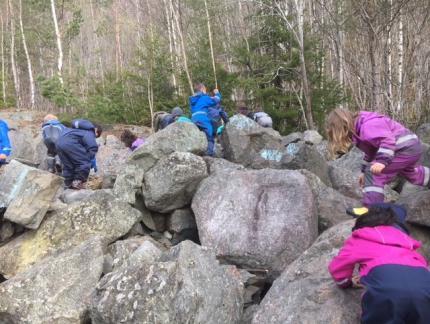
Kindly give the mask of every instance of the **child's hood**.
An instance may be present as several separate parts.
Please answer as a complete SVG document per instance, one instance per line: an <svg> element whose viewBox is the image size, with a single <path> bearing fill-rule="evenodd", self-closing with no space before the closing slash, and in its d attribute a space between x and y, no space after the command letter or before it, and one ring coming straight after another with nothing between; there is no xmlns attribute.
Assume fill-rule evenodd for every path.
<svg viewBox="0 0 430 324"><path fill-rule="evenodd" d="M73 120L72 123L72 128L86 130L94 130L95 128L95 127L91 122L87 120L80 119L78 120Z"/></svg>
<svg viewBox="0 0 430 324"><path fill-rule="evenodd" d="M360 132L362 127L365 123L370 121L374 119L379 119L384 118L384 116L375 112L361 111L358 116L355 123L355 130L357 135L360 135Z"/></svg>
<svg viewBox="0 0 430 324"><path fill-rule="evenodd" d="M61 122L59 120L53 119L54 120L49 120L43 123L42 127L49 125L61 125Z"/></svg>
<svg viewBox="0 0 430 324"><path fill-rule="evenodd" d="M205 95L203 92L197 92L192 96L190 98L190 103L193 105L195 105L202 96Z"/></svg>
<svg viewBox="0 0 430 324"><path fill-rule="evenodd" d="M400 247L411 250L415 250L421 247L421 243L406 234L393 226L378 226L374 227L366 227L355 230L352 234L352 238L360 239L377 243L385 245L395 246Z"/></svg>

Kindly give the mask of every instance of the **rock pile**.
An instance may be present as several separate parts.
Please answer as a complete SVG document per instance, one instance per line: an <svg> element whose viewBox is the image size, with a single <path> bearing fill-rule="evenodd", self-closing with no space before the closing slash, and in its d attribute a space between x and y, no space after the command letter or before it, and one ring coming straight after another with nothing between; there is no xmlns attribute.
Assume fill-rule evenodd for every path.
<svg viewBox="0 0 430 324"><path fill-rule="evenodd" d="M35 142L27 144L29 152L16 150L18 156L40 168L36 168L14 160L1 171L0 179L0 282L0 323L348 323L359 323L360 290L338 290L327 272L327 265L351 231L352 223L344 209L359 204L361 193L356 183L360 168L361 152L353 150L337 161L328 161L327 144L317 132L296 133L283 137L273 130L263 128L244 116L233 116L220 141L225 159L203 157L207 144L206 137L194 124L176 123L150 136L145 144L131 155L112 134L102 141L98 158L101 175L112 182L101 190L63 191L61 178L44 172ZM414 235L424 242L424 249L430 245L428 201L429 190L413 191L405 185L400 201L408 207ZM397 199L398 193L387 186L391 199ZM25 137L27 141L41 141L38 137ZM400 192L403 184L399 181L395 189ZM20 134L31 131L23 127ZM14 142L22 140L16 133ZM422 139L427 128L423 126Z"/></svg>

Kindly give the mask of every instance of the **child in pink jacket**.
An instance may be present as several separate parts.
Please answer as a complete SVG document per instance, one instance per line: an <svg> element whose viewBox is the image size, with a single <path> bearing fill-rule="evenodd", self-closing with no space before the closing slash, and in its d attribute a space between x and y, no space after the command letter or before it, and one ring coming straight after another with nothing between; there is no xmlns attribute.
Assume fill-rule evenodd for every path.
<svg viewBox="0 0 430 324"><path fill-rule="evenodd" d="M332 154L336 154L339 152L346 153L352 144L356 145L359 149L365 153L362 168L362 174L359 180L364 192L363 203L366 206L384 201L384 185L390 183L398 174L414 184L429 187L430 169L418 164L422 151L421 144L417 136L402 125L384 115L372 112L362 111L355 114L345 109L335 109L328 115L326 129Z"/></svg>
<svg viewBox="0 0 430 324"><path fill-rule="evenodd" d="M404 219L407 213L402 207L391 204L377 204L369 208L368 212L357 219L352 234L346 241L336 257L334 257L329 266L329 272L339 287L344 288L351 287L355 264L359 266L360 282L366 289L362 299L362 323L372 324L395 323L430 323L430 274L427 263L423 256L416 251L422 244L410 237L402 221L396 214L403 214Z"/></svg>

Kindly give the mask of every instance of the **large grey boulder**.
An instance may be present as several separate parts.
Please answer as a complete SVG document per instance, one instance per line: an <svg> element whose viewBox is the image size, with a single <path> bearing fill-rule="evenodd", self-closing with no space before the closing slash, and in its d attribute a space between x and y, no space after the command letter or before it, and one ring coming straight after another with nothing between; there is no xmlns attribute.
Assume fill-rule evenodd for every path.
<svg viewBox="0 0 430 324"><path fill-rule="evenodd" d="M141 220L141 213L126 203L114 199L112 195L101 192L91 196L86 200L71 204L67 208L54 212L46 217L37 231L26 232L0 248L0 273L9 278L20 272L27 270L30 266L48 256L60 251L66 250L78 245L94 236L99 236L103 238L105 243L108 244L127 234L134 225Z"/></svg>
<svg viewBox="0 0 430 324"><path fill-rule="evenodd" d="M106 139L99 146L97 154L97 168L98 166L97 176L105 178L109 176L115 176L121 172L127 160L131 153L131 151L127 148L124 145L118 138L113 135L107 135Z"/></svg>
<svg viewBox="0 0 430 324"><path fill-rule="evenodd" d="M323 137L315 130L306 130L303 134L303 141L308 144L318 145L319 144L323 141Z"/></svg>
<svg viewBox="0 0 430 324"><path fill-rule="evenodd" d="M190 203L199 183L208 175L205 161L200 157L191 153L185 152L175 152L158 161L156 165L144 174L144 181L142 189L145 204L148 209L162 213L166 213L185 206Z"/></svg>
<svg viewBox="0 0 430 324"><path fill-rule="evenodd" d="M316 200L318 219L319 233L337 224L350 219L350 217L346 213L346 209L350 207L360 206L360 202L357 200L343 195L339 192L330 187L326 186L316 175L307 170L299 170L308 180Z"/></svg>
<svg viewBox="0 0 430 324"><path fill-rule="evenodd" d="M238 170L244 170L245 168L243 165L231 162L227 160L220 158L214 158L212 157L206 156L202 158L205 160L205 161L207 165L209 174L212 174L216 172L225 172L231 170L231 171Z"/></svg>
<svg viewBox="0 0 430 324"><path fill-rule="evenodd" d="M296 143L303 140L303 133L298 132L294 132L287 135L288 136L283 136L282 139L282 143L284 146L288 146L291 143Z"/></svg>
<svg viewBox="0 0 430 324"><path fill-rule="evenodd" d="M103 245L100 239L95 238L72 249L48 258L24 272L8 280L0 285L0 323L30 323L34 324L55 323L83 323L86 318L86 314L90 301L90 296L101 276L103 264Z"/></svg>
<svg viewBox="0 0 430 324"><path fill-rule="evenodd" d="M212 253L186 240L161 256L158 261L150 262L134 262L111 273L101 279L93 296L91 312L92 324L139 323L238 323L242 313L243 295L243 286L239 272L234 266L221 266Z"/></svg>
<svg viewBox="0 0 430 324"><path fill-rule="evenodd" d="M139 203L139 199L141 195L141 191L143 180L144 174L144 170L137 165L126 163L120 173L117 175L115 183L113 189L113 193L117 198L130 204L135 205Z"/></svg>
<svg viewBox="0 0 430 324"><path fill-rule="evenodd" d="M335 256L345 240L351 233L351 229L354 221L351 220L337 225L323 233L314 244L295 261L287 267L280 277L275 281L263 300L253 319L252 324L294 324L298 323L305 324L325 324L330 323L355 324L359 323L361 310L360 303L360 296L363 291L355 289L342 290L336 286L327 269L330 260Z"/></svg>
<svg viewBox="0 0 430 324"><path fill-rule="evenodd" d="M61 178L48 172L33 168L13 160L5 167L0 178L0 208L7 207L4 218L31 229L37 229L45 216L58 190L61 186L63 182Z"/></svg>
<svg viewBox="0 0 430 324"><path fill-rule="evenodd" d="M303 142L289 144L286 148L285 153L282 158L281 163L283 169L290 169L294 170L301 169L306 169L317 175L326 185L331 186L331 182L329 176L329 168L327 163L323 156L318 152L314 145L309 145Z"/></svg>
<svg viewBox="0 0 430 324"><path fill-rule="evenodd" d="M245 116L239 114L232 117L226 126L221 138L221 142L223 149L225 158L230 161L241 164L247 167L258 168L256 169L278 166L282 157L282 152L284 148L282 144L282 138L277 131L270 128L264 128L260 126L253 120Z"/></svg>
<svg viewBox="0 0 430 324"><path fill-rule="evenodd" d="M109 246L108 251L112 261L111 263L109 273L113 269L115 270L123 266L128 262L130 258L134 258L138 257L143 261L142 255L147 256L146 261L153 261L159 257L164 249L162 245L154 240L149 236L136 236L124 240L120 240L116 242ZM135 251L139 250L137 256L133 256Z"/></svg>
<svg viewBox="0 0 430 324"><path fill-rule="evenodd" d="M305 177L297 171L264 169L256 171L234 171L226 173L216 173L203 181L193 199L192 208L194 212L202 245L213 249L219 257L244 267L268 269L273 276L281 271L304 251L314 240L317 236L317 218L315 202L312 191Z"/></svg>
<svg viewBox="0 0 430 324"><path fill-rule="evenodd" d="M397 203L403 205L407 208L408 214L408 221L415 224L427 226L430 226L430 190L424 190L422 191L416 192L412 194L403 196L399 199Z"/></svg>
<svg viewBox="0 0 430 324"><path fill-rule="evenodd" d="M46 147L43 142L43 139L41 133L41 129L33 127L27 124L23 125L20 123L15 126L16 130L9 132L9 136L13 150L10 159L20 159L28 161L33 163L40 168L45 169L46 165L47 151Z"/></svg>
<svg viewBox="0 0 430 324"><path fill-rule="evenodd" d="M205 135L193 123L173 123L164 129L152 135L147 139L146 143L134 152L130 157L129 163L137 165L145 172L152 168L158 160L169 155L174 152L187 152L202 156L207 151L207 140Z"/></svg>

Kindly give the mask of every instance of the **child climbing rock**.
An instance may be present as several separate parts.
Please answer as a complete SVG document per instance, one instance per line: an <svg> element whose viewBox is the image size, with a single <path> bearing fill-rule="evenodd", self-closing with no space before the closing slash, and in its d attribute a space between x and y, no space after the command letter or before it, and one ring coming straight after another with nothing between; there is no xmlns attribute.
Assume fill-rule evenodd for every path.
<svg viewBox="0 0 430 324"><path fill-rule="evenodd" d="M384 185L390 183L398 174L414 184L424 186L429 186L429 168L422 166L418 164L422 151L421 144L417 136L400 124L385 116L373 112L361 111L355 114L345 109L335 109L329 114L326 124L326 130L329 141L329 147L332 154L346 153L353 143L365 153L362 168L362 174L359 179L359 183L363 188L364 195L362 201L365 206L384 201Z"/></svg>
<svg viewBox="0 0 430 324"><path fill-rule="evenodd" d="M48 171L52 173L61 173L61 164L58 157L57 152L56 144L65 127L58 119L56 115L49 114L44 117L44 121L42 127L42 134L44 143L47 148L47 154L48 156L47 161Z"/></svg>
<svg viewBox="0 0 430 324"><path fill-rule="evenodd" d="M9 130L10 130L8 125L5 120L0 120L0 166L6 163L6 158L10 155L12 150L8 134Z"/></svg>
<svg viewBox="0 0 430 324"><path fill-rule="evenodd" d="M361 323L367 324L386 323L430 323L430 274L425 258L416 251L422 244L410 237L403 223L402 219L406 218L406 212L401 206L390 204L377 204L371 206L368 212L357 218L352 234L346 241L336 257L334 257L329 266L329 272L337 284L342 288L353 286L364 286L365 290L362 299L362 310ZM359 266L359 277L352 277L355 265Z"/></svg>
<svg viewBox="0 0 430 324"><path fill-rule="evenodd" d="M208 140L208 144L207 155L214 156L215 136L211 119L209 115L209 110L211 107L215 107L220 103L221 99L221 95L217 89L213 89L214 97L210 97L207 93L207 90L205 85L201 83L195 83L194 88L195 94L189 98L190 108L192 116L191 118L194 123L198 126L200 130L204 132Z"/></svg>
<svg viewBox="0 0 430 324"><path fill-rule="evenodd" d="M144 144L145 142L146 141L142 138L137 137L134 133L127 129L123 131L120 138L121 140L125 145L128 148L132 151L134 151Z"/></svg>
<svg viewBox="0 0 430 324"><path fill-rule="evenodd" d="M73 189L82 189L84 188L90 172L91 168L96 168L95 159L98 148L96 138L100 136L102 132L102 128L98 125L93 124L87 120L74 120L72 123L72 128L66 128L61 135L57 143L57 151L63 165L63 176L65 179L65 187Z"/></svg>

